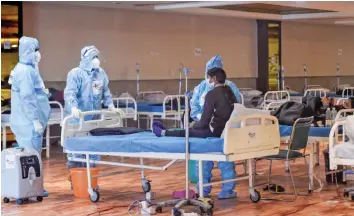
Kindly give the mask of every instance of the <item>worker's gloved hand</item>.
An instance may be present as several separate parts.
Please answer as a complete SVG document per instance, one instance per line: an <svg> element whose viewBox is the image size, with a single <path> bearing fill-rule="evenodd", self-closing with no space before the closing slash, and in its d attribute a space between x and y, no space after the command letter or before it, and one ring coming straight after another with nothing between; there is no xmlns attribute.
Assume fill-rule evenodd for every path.
<svg viewBox="0 0 354 216"><path fill-rule="evenodd" d="M73 107L71 111L72 111L72 115L76 118L80 118L82 114L80 110L75 107Z"/></svg>
<svg viewBox="0 0 354 216"><path fill-rule="evenodd" d="M114 112L115 112L122 118L124 118L125 114L124 111L118 108L115 108L113 104L112 104L108 106L108 110Z"/></svg>
<svg viewBox="0 0 354 216"><path fill-rule="evenodd" d="M196 118L197 116L197 119L194 119L198 121L201 119L202 114L197 114Z"/></svg>
<svg viewBox="0 0 354 216"><path fill-rule="evenodd" d="M37 120L33 121L33 123L35 132L40 133L44 132L43 131L43 127L41 123L38 121L40 120Z"/></svg>

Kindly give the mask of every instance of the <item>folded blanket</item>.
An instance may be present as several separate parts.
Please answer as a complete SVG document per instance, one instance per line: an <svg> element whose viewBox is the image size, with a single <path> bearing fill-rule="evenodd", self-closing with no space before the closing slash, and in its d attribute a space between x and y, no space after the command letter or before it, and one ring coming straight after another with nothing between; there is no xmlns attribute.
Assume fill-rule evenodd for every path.
<svg viewBox="0 0 354 216"><path fill-rule="evenodd" d="M93 136L98 136L115 135L121 135L132 134L147 131L151 131L149 130L141 129L133 127L118 127L114 128L99 128L91 130L90 133Z"/></svg>

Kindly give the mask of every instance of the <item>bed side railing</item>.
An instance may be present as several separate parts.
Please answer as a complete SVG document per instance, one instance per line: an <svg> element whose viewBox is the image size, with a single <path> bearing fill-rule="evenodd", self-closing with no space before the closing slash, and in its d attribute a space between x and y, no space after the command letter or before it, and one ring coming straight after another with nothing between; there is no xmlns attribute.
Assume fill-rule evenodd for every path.
<svg viewBox="0 0 354 216"><path fill-rule="evenodd" d="M265 93L263 102L262 103L260 108L262 109L266 109L266 108L269 103L276 102L284 103L288 101L290 101L290 94L289 92L285 90L280 90L282 91L269 91Z"/></svg>
<svg viewBox="0 0 354 216"><path fill-rule="evenodd" d="M327 94L325 90L321 88L310 88L312 89L307 89L304 94L304 97L308 96L306 95L317 97L326 97Z"/></svg>
<svg viewBox="0 0 354 216"><path fill-rule="evenodd" d="M101 111L94 111L82 112L82 113L79 119L77 119L73 116L69 116L65 117L62 123L61 138L61 144L64 148L66 139L72 137L85 136L89 135L89 131L98 128L105 128L120 127L122 120L119 114L113 111L99 110ZM85 116L99 116L99 118L95 120L85 120Z"/></svg>
<svg viewBox="0 0 354 216"><path fill-rule="evenodd" d="M136 122L137 118L137 103L135 99L131 97L119 97L117 98L112 98L114 105L118 108L123 110L125 114L125 117L123 118L131 118L132 115L133 117L133 118ZM129 103L130 105L131 103L134 104L134 107L129 107ZM129 110L132 110L133 108L133 113L130 113ZM122 106L123 104L123 107L119 107Z"/></svg>
<svg viewBox="0 0 354 216"><path fill-rule="evenodd" d="M56 121L60 120L61 123L64 118L64 110L62 104L57 101L49 101L49 104L58 106L60 110L60 119L51 119L48 121Z"/></svg>
<svg viewBox="0 0 354 216"><path fill-rule="evenodd" d="M354 87L347 87L343 89L342 94L342 98L349 98L354 96Z"/></svg>
<svg viewBox="0 0 354 216"><path fill-rule="evenodd" d="M287 101L274 101L276 102L271 102L267 105L264 107L263 108L264 110L273 111L277 109L283 104Z"/></svg>
<svg viewBox="0 0 354 216"><path fill-rule="evenodd" d="M186 95L166 95L166 96L163 101L163 113L162 118L166 118L166 116L172 114L167 112L170 112L177 113L178 119L181 119L182 113L184 110L181 105L181 99L186 97L184 96ZM174 106L173 105L173 100L176 99L177 99L177 110L175 109L176 107ZM167 107L165 106L169 104L170 108Z"/></svg>
<svg viewBox="0 0 354 216"><path fill-rule="evenodd" d="M280 137L279 126L277 118L273 116L269 115L258 114L254 114L230 119L227 123L225 128L224 145L224 154L229 155L239 155L238 160L242 160L252 158L261 157L265 156L279 153L280 143Z"/></svg>
<svg viewBox="0 0 354 216"><path fill-rule="evenodd" d="M349 98L338 98L336 102L336 105L344 105L344 103L349 101Z"/></svg>

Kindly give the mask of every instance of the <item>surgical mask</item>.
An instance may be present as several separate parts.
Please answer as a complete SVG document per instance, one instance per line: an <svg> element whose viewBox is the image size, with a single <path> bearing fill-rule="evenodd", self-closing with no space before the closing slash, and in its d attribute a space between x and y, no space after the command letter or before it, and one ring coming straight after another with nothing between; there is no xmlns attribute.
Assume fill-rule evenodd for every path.
<svg viewBox="0 0 354 216"><path fill-rule="evenodd" d="M35 54L35 63L39 63L41 59L41 55L39 51L36 51Z"/></svg>
<svg viewBox="0 0 354 216"><path fill-rule="evenodd" d="M215 87L215 83L210 83L208 79L206 79L206 81L207 87L211 89Z"/></svg>
<svg viewBox="0 0 354 216"><path fill-rule="evenodd" d="M325 109L329 108L329 104L328 103L324 103L323 106L324 110Z"/></svg>
<svg viewBox="0 0 354 216"><path fill-rule="evenodd" d="M98 69L100 66L100 62L98 58L94 58L92 61L93 67L94 69Z"/></svg>

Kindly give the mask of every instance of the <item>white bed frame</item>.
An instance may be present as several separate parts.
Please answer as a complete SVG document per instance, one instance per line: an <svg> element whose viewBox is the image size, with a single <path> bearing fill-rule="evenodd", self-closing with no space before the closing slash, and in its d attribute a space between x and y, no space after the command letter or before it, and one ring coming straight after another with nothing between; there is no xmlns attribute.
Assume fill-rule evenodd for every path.
<svg viewBox="0 0 354 216"><path fill-rule="evenodd" d="M141 170L142 179L145 180L144 169L162 170L166 170L178 160L184 160L188 157L191 160L197 160L199 164L199 179L203 179L202 164L203 161L232 161L248 160L248 175L234 179L204 184L201 180L198 187L202 188L207 186L246 179L249 179L249 191L252 197L260 195L255 189L253 185L253 172L252 159L277 154L279 153L280 144L280 140L278 120L274 117L269 115L252 115L235 118L228 121L225 128L226 130L224 138L224 154L218 153L203 153L197 154L193 153L189 153L189 157L184 153L165 153L143 152L130 153L118 152L100 152L78 151L69 151L65 149L65 143L67 138L81 136L87 136L90 130L97 128L109 128L119 126L121 119L116 113L107 111L92 111L83 113L78 124L73 125L68 122L75 117L69 116L64 119L62 127L61 140L61 144L64 148L64 153L82 154L86 155L86 159L70 157L69 160L73 161L108 165L137 168ZM102 161L91 160L89 155L102 155L140 158L140 164L121 163L101 160ZM160 159L164 159L171 160L164 166L160 167L144 165L143 158ZM96 191L91 188L91 178L90 167L87 166L88 183L89 187L88 189L90 196L95 196ZM84 121L85 115L101 115L102 118L98 120ZM260 119L260 124L256 125L245 125L248 119ZM242 124L238 129L231 126L238 122ZM98 176L106 176L116 174L110 173L108 174L101 174ZM200 197L204 197L203 190L200 190Z"/></svg>
<svg viewBox="0 0 354 216"><path fill-rule="evenodd" d="M51 115L49 120L47 124L46 131L45 140L46 138L46 146L41 149L47 150L46 151L46 157L49 158L50 158L50 139L53 138L60 138L60 136L50 136L50 126L55 125L61 125L61 123L64 118L64 111L63 107L59 102L55 101L49 101L49 104L58 106L60 110L60 115L58 116L53 116ZM3 149L6 149L7 145L7 142L6 127L10 127L10 122L1 122L2 132L2 139Z"/></svg>
<svg viewBox="0 0 354 216"><path fill-rule="evenodd" d="M271 111L275 111L277 109L283 104L284 104L284 101L274 101L276 102L271 102L267 105L264 107L262 108L265 110Z"/></svg>
<svg viewBox="0 0 354 216"><path fill-rule="evenodd" d="M166 95L164 98L162 106L163 106L163 108L162 112L142 112L138 111L137 113L138 117L138 126L140 129L140 124L139 119L144 119L148 120L147 123L147 128L150 128L152 131L152 126L154 119L174 120L177 124L177 122L181 123L181 118L185 110L181 108L181 98L185 98L185 95L167 95L162 91L147 91L145 92L141 92L139 93L137 98L138 100L144 97L146 96L144 95L159 94ZM178 102L178 106L176 111L174 108L172 102L173 99L177 99ZM170 109L166 108L166 104L169 100L170 102Z"/></svg>
<svg viewBox="0 0 354 216"><path fill-rule="evenodd" d="M321 88L307 88L304 93L304 97L308 96L307 95L311 96L320 97L326 97L327 93L326 93L325 89Z"/></svg>
<svg viewBox="0 0 354 216"><path fill-rule="evenodd" d="M342 98L349 98L354 96L354 87L346 87L345 89L344 87L342 94Z"/></svg>
<svg viewBox="0 0 354 216"><path fill-rule="evenodd" d="M135 121L137 121L138 117L137 107L137 103L135 99L131 97L118 97L116 98L112 98L113 102L113 103L117 109L118 108L121 109L124 113L125 115L123 119L125 120L124 123L122 121L121 124L123 126L127 126L127 119L132 119ZM130 102L134 104L134 107L129 107ZM123 108L122 106L123 104Z"/></svg>
<svg viewBox="0 0 354 216"><path fill-rule="evenodd" d="M266 110L268 105L268 104L276 102L277 103L281 105L282 104L286 102L290 101L290 96L289 92L285 90L280 90L282 91L269 91L265 93L263 103L262 103L260 108ZM285 99L282 98L285 96Z"/></svg>

